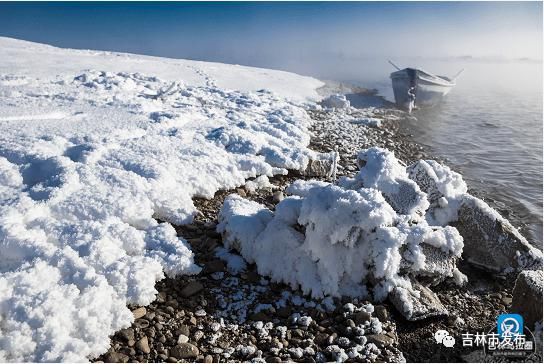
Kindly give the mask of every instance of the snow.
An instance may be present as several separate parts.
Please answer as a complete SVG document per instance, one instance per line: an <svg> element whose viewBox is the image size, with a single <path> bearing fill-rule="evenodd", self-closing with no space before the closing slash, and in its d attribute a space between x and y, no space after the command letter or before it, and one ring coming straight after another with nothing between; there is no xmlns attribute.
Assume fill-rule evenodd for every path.
<svg viewBox="0 0 544 364"><path fill-rule="evenodd" d="M456 276L456 281L461 281L454 263L461 255L463 248L463 239L454 227L431 226L423 218L429 205L426 196L412 180L408 179L406 171L391 152L378 148L371 148L359 154L361 169L354 179L342 179L338 185L314 181L295 181L285 192L293 194L280 202L273 212L264 206L234 194L227 197L219 215L218 231L223 233L223 242L229 248L236 249L249 263L256 263L259 273L270 276L273 281L283 282L314 297L337 296L367 297L370 288L376 301L383 300L396 286L411 292L410 276L435 276L438 280ZM407 201L396 199L400 184L405 190L409 189L415 197Z"/></svg>
<svg viewBox="0 0 544 364"><path fill-rule="evenodd" d="M197 212L192 197L212 197L217 190L242 186L248 178L286 173L288 169L304 170L309 160L318 156L308 149L310 121L303 104L316 98L321 81L284 72L236 66L107 52L64 49L0 37L0 232L0 361L84 361L105 352L110 344L108 336L134 321L126 303L146 305L155 299L154 283L165 275L192 274L200 271L185 240L177 236L171 224L189 223ZM272 217L263 213L262 224Z"/></svg>
<svg viewBox="0 0 544 364"><path fill-rule="evenodd" d="M327 108L342 109L346 109L350 108L350 101L346 99L346 96L342 94L334 94L329 96L322 100L321 104L325 107Z"/></svg>
<svg viewBox="0 0 544 364"><path fill-rule="evenodd" d="M247 269L247 265L243 258L237 254L233 254L226 249L221 247L216 249L215 255L219 258L226 262L228 271L232 274L236 275L246 270Z"/></svg>
<svg viewBox="0 0 544 364"><path fill-rule="evenodd" d="M273 189L276 187L272 184L271 184L267 176L266 175L262 175L253 180L247 181L245 184L245 188L248 192L253 193L258 190L265 189Z"/></svg>
<svg viewBox="0 0 544 364"><path fill-rule="evenodd" d="M463 198L467 193L467 186L459 173L452 171L449 167L432 160L420 160L407 168L409 176L412 180L417 181L418 185L427 193L431 208L427 213L426 218L429 223L444 226L458 219L457 213Z"/></svg>

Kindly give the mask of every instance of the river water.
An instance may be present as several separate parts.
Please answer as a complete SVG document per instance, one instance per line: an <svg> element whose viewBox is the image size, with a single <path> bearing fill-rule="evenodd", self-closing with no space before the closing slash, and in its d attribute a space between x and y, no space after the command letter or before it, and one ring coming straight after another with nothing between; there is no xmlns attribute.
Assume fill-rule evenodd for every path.
<svg viewBox="0 0 544 364"><path fill-rule="evenodd" d="M461 68L466 68L456 86L441 105L432 109L415 111L414 116L418 119L406 121L403 128L412 135L415 141L425 146L432 155L446 160L448 165L462 174L469 186L500 210L503 216L513 219L514 223L534 245L542 247L543 165L543 116L542 63L486 63L436 62L432 64L422 64L423 68L437 74L453 75ZM393 98L390 82L387 75L381 79L367 80L367 84L374 85L388 100Z"/></svg>

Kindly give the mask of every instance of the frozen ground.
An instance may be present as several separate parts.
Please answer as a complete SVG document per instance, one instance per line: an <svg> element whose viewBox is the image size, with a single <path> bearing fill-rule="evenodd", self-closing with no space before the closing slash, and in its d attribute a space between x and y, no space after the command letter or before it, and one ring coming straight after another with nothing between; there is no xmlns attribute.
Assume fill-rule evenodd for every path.
<svg viewBox="0 0 544 364"><path fill-rule="evenodd" d="M318 80L283 72L236 66L103 52L68 50L0 37L0 361L80 361L107 351L110 335L133 321L127 303L147 305L155 298L155 282L165 275L194 274L201 269L193 262L193 254L184 240L179 238L169 223L182 224L190 221L196 213L191 197L212 197L216 190L244 185L245 178L286 173L286 169L303 169L315 153L307 149L309 118L301 104L317 98L316 89L323 84Z"/></svg>

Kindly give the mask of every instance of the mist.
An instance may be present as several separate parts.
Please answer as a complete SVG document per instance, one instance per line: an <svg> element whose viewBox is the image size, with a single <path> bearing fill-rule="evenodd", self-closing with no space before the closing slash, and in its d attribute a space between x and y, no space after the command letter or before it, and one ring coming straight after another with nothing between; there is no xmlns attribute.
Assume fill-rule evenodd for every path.
<svg viewBox="0 0 544 364"><path fill-rule="evenodd" d="M433 67L428 71L452 75L464 64L526 62L542 62L542 2L477 2L404 3L395 2L363 3L210 3L72 4L68 3L27 5L10 3L0 3L0 35L41 42L63 47L117 51L168 57L211 61L285 70L329 80L377 83L393 69L386 61L391 59L401 66L421 66L439 62L437 69Z"/></svg>

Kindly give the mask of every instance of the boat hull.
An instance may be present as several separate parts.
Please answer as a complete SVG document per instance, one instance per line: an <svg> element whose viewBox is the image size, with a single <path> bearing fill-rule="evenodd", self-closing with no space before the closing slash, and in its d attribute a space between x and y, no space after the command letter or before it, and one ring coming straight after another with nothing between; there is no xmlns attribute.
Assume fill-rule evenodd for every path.
<svg viewBox="0 0 544 364"><path fill-rule="evenodd" d="M431 107L441 102L446 95L451 91L455 83L445 78L432 75L420 70L414 69L406 69L391 73L392 84L396 105L404 109L408 109L410 101L408 90L413 86L415 87L415 106L421 108Z"/></svg>

